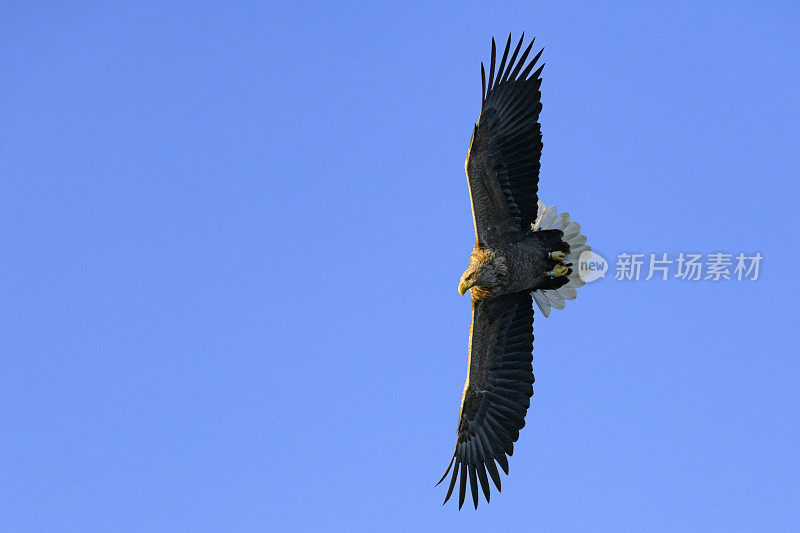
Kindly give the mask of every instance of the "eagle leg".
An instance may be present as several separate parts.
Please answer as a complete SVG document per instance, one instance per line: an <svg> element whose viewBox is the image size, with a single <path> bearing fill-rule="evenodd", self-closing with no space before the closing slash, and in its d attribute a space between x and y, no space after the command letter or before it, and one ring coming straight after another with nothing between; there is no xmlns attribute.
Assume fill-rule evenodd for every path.
<svg viewBox="0 0 800 533"><path fill-rule="evenodd" d="M553 278L563 276L569 274L569 269L565 266L561 264L557 264L551 271L547 272L548 278Z"/></svg>

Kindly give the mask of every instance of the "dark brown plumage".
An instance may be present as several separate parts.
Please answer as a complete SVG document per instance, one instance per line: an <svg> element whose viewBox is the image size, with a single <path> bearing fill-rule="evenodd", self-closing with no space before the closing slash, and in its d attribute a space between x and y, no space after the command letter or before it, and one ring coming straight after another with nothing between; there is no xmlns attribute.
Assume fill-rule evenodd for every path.
<svg viewBox="0 0 800 533"><path fill-rule="evenodd" d="M440 483L452 472L445 502L450 498L460 477L458 493L459 509L465 500L468 479L474 505L478 505L478 486L488 502L490 498L490 477L499 492L501 485L497 464L507 474L509 457L522 428L533 391L532 355L533 337L532 291L539 289L557 289L566 283L570 271L550 256L552 252L569 252L569 245L562 239L564 232L557 229L534 231L532 225L537 218L538 182L542 144L539 121L542 65L530 75L542 51L527 63L533 41L520 53L525 34L509 57L510 34L497 70L494 38L488 80L482 64L482 103L480 117L474 129L466 162L476 241L467 270L462 277L459 292L470 290L472 301L468 371L459 418L457 443L452 459Z"/></svg>

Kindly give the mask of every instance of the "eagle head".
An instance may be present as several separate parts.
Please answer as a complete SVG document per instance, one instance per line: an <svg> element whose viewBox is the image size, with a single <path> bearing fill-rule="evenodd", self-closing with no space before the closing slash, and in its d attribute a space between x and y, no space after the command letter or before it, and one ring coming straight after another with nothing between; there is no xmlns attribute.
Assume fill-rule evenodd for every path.
<svg viewBox="0 0 800 533"><path fill-rule="evenodd" d="M467 290L471 289L471 295L473 300L485 299L496 295L501 288L507 275L507 268L505 258L501 255L486 249L476 249L471 254L468 267L461 277L458 288L459 294L463 295Z"/></svg>

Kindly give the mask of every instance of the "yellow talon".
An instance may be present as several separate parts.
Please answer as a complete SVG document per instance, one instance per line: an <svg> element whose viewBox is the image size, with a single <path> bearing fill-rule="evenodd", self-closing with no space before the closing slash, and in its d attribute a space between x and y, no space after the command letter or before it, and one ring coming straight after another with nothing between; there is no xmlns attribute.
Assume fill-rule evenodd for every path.
<svg viewBox="0 0 800 533"><path fill-rule="evenodd" d="M551 252L550 257L554 260L560 262L561 262L566 258L566 254L564 252L560 251L554 251L556 252Z"/></svg>
<svg viewBox="0 0 800 533"><path fill-rule="evenodd" d="M568 272L568 268L563 265L559 264L554 267L553 272L555 277L563 276L567 274Z"/></svg>

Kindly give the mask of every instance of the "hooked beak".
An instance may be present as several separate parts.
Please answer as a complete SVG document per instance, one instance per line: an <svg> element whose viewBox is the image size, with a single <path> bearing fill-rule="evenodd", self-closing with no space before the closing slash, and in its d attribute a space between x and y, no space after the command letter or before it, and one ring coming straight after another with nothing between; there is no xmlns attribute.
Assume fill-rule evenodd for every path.
<svg viewBox="0 0 800 533"><path fill-rule="evenodd" d="M459 284L458 289L459 295L463 296L467 290L471 288L474 284L471 284L465 281L461 281Z"/></svg>

